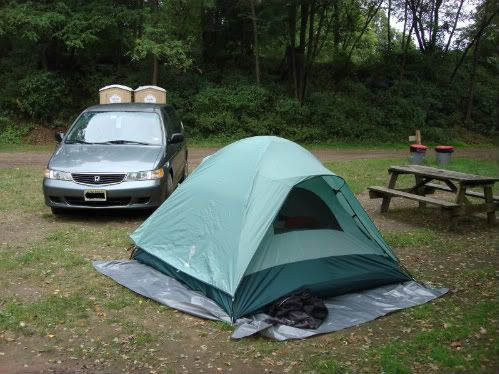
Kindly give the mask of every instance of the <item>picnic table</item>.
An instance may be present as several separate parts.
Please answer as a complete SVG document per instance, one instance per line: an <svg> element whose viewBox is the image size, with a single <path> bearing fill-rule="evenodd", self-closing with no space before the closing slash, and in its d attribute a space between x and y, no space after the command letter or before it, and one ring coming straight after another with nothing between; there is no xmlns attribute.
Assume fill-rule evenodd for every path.
<svg viewBox="0 0 499 374"><path fill-rule="evenodd" d="M490 225L495 224L496 220L495 212L499 209L499 196L494 196L492 190L494 183L499 181L499 177L490 177L464 173L418 165L409 165L405 166L392 166L388 169L390 176L388 187L373 186L368 187L370 198L382 198L381 212L387 212L392 197L399 197L419 201L419 206L423 208L427 204L438 205L451 219L452 226L458 217L481 212L487 213L487 220ZM415 175L415 182L413 186L408 188L396 188L397 177L402 174ZM455 199L452 201L426 196L435 192L437 190L443 191L455 194ZM471 188L478 188L483 189L483 193L478 191L472 191ZM475 201L470 201L469 197L474 197Z"/></svg>

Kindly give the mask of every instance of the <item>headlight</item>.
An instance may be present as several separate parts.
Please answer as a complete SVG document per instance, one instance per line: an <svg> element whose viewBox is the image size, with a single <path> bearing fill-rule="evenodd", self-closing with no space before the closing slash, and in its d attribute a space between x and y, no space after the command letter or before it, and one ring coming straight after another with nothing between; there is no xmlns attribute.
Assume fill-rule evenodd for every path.
<svg viewBox="0 0 499 374"><path fill-rule="evenodd" d="M159 179L163 177L164 176L164 172L163 168L159 168L159 169L147 171L133 172L128 173L127 176L126 180L129 181L137 181L150 180Z"/></svg>
<svg viewBox="0 0 499 374"><path fill-rule="evenodd" d="M51 179L64 180L71 181L72 179L71 173L67 172L49 169L45 169L45 177Z"/></svg>

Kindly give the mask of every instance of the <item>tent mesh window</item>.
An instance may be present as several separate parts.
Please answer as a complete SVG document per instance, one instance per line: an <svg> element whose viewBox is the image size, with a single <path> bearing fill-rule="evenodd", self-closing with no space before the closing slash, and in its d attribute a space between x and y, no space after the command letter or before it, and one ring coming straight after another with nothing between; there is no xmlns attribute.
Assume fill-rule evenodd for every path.
<svg viewBox="0 0 499 374"><path fill-rule="evenodd" d="M289 194L274 221L274 233L277 234L300 230L317 230L321 229L342 230L335 216L324 201L312 191L298 187L294 187Z"/></svg>

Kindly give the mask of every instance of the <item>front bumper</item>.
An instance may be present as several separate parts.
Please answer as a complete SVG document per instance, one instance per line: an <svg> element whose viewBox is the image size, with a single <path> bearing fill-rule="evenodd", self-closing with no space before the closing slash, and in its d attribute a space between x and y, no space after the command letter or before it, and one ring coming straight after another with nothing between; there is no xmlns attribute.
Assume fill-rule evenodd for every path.
<svg viewBox="0 0 499 374"><path fill-rule="evenodd" d="M109 185L91 185L75 183L74 181L54 180L55 179L44 178L43 183L43 190L46 206L57 208L90 209L141 209L156 208L164 201L166 194L166 184L163 179L142 181L132 181ZM107 201L85 201L84 194L85 190L97 190L106 190Z"/></svg>

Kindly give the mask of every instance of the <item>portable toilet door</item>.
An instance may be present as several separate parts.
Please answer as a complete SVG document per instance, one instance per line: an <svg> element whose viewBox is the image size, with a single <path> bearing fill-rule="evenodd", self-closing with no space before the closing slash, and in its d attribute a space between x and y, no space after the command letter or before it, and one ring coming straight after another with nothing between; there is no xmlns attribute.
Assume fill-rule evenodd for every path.
<svg viewBox="0 0 499 374"><path fill-rule="evenodd" d="M129 87L116 84L112 84L114 85L109 85L104 87L99 90L100 104L126 103L132 102L132 95L133 89Z"/></svg>
<svg viewBox="0 0 499 374"><path fill-rule="evenodd" d="M149 86L141 86L137 88L134 92L134 101L138 103L140 102L145 103L151 103L166 104L166 90L157 86Z"/></svg>

